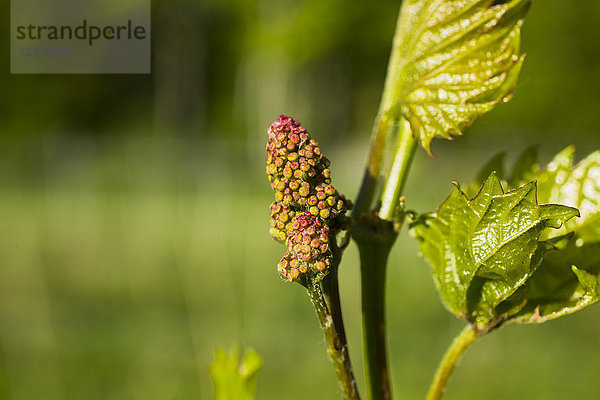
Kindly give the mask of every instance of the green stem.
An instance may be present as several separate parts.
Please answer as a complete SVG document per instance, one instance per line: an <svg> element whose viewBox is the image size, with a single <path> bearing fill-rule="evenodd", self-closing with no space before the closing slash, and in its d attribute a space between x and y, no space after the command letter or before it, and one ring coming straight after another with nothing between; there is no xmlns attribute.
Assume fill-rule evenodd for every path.
<svg viewBox="0 0 600 400"><path fill-rule="evenodd" d="M343 343L347 343L339 293L339 288L338 269L341 261L342 251L337 244L337 239L334 234L329 237L330 248L332 253L332 268L331 273L324 278L321 285L322 286L323 294L330 311L337 330Z"/></svg>
<svg viewBox="0 0 600 400"><path fill-rule="evenodd" d="M345 399L360 399L349 355L345 334L342 325L342 330L340 331L337 323L335 323L331 310L326 302L322 287L321 282L314 279L309 279L305 285L310 299L315 309L328 346L328 353L333 364L337 375L340 388Z"/></svg>
<svg viewBox="0 0 600 400"><path fill-rule="evenodd" d="M398 107L400 82L402 67L402 12L409 2L403 2L397 22L382 98L372 132L371 145L362 182L352 215L354 224L351 233L359 248L361 264L361 281L364 353L367 390L370 400L391 399L391 394L386 345L385 324L385 291L386 269L389 254L396 239L401 221L396 216L397 205L402 193L414 155L416 147L416 141L407 122L402 118ZM394 160L386 184L379 215L370 211L375 197L376 184L380 173L387 140L391 129L400 129Z"/></svg>
<svg viewBox="0 0 600 400"><path fill-rule="evenodd" d="M385 314L385 290L386 268L389 254L397 235L397 231L391 221L384 221L371 214L370 218L363 217L353 231L353 236L358 245L361 265L361 298L363 329L363 347L367 392L370 400L391 399L391 392L386 345Z"/></svg>
<svg viewBox="0 0 600 400"><path fill-rule="evenodd" d="M431 385L427 396L427 400L437 400L441 399L445 390L448 381L456 365L465 351L479 336L479 332L469 324L463 330L455 339L454 341L447 351L439 365L436 373Z"/></svg>
<svg viewBox="0 0 600 400"><path fill-rule="evenodd" d="M385 317L385 284L387 257L389 253L377 251L361 251L361 264L369 267L361 268L361 290L365 368L367 390L370 399L391 399L391 393L386 346Z"/></svg>
<svg viewBox="0 0 600 400"><path fill-rule="evenodd" d="M402 222L396 215L398 203L405 185L418 143L412 136L410 125L405 119L400 118L399 125L398 141L394 158L383 193L379 215L371 214L360 214L351 232L358 245L361 263L361 288L363 327L363 341L367 390L370 400L391 399L391 392L387 357L385 327L385 287L387 263L389 254L398 234L399 226Z"/></svg>
<svg viewBox="0 0 600 400"><path fill-rule="evenodd" d="M404 188L417 146L417 142L413 137L410 125L406 119L401 118L399 122L399 128L398 141L393 163L390 170L382 196L382 201L379 213L379 217L386 220L390 220L394 219L398 203Z"/></svg>

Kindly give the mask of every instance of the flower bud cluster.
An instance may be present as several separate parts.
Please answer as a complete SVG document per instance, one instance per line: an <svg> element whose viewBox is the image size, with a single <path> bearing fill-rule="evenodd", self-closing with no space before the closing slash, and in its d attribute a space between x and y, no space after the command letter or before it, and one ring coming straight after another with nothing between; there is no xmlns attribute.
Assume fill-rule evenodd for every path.
<svg viewBox="0 0 600 400"><path fill-rule="evenodd" d="M345 212L351 208L352 204L331 185L330 161L322 155L318 144L298 121L282 115L272 123L268 130L266 170L272 188L275 192L275 201L283 206L290 207L294 210L306 211L325 220L331 228L344 229Z"/></svg>
<svg viewBox="0 0 600 400"><path fill-rule="evenodd" d="M327 236L347 228L348 220L344 213L352 207L352 203L336 190L331 184L330 161L322 155L318 144L298 121L282 115L269 126L268 131L266 170L272 188L275 192L275 201L270 207L271 227L270 232L272 237L285 244L289 250L279 263L278 270L283 277L291 281L309 271L321 276L326 275L332 259Z"/></svg>
<svg viewBox="0 0 600 400"><path fill-rule="evenodd" d="M331 252L329 248L329 227L318 217L313 215L308 212L304 212L294 219L292 233L286 238L286 245L289 250L283 257L278 265L278 271L283 278L293 281L298 278L301 274L306 273L309 269L318 276L322 277L326 275L331 264Z"/></svg>

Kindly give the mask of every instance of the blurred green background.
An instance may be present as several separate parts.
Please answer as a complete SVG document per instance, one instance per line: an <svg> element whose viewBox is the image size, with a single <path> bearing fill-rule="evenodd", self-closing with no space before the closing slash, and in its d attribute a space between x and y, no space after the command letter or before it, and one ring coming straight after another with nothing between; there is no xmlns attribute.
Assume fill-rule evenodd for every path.
<svg viewBox="0 0 600 400"><path fill-rule="evenodd" d="M280 114L292 115L307 126L331 160L335 186L352 198L356 193L383 82L399 1L350 2L338 0L155 0L152 7L153 64L152 75L9 75L8 1L0 5L6 26L0 33L5 52L1 59L0 134L0 398L13 400L106 399L209 399L213 397L208 371L215 347L238 343L255 348L265 359L258 381L258 399L334 399L339 395L318 323L301 287L280 281L274 267L285 249L268 237L268 208L272 195L264 174L265 127ZM523 30L523 49L528 55L514 100L499 107L454 142L435 141L433 158L419 152L407 187L408 207L421 211L433 210L451 190L450 180L471 180L478 166L499 150L509 151L511 161L524 146L540 143L544 161L568 144L576 144L580 157L600 147L599 110L600 72L600 2L535 1ZM540 326L508 327L482 339L468 351L447 390L447 399L600 399L600 310L599 306ZM422 399L438 360L462 324L441 307L425 262L417 256L415 245L404 231L393 253L388 276L388 316L393 388L397 398ZM363 389L357 250L351 244L341 269L342 298L352 357Z"/></svg>

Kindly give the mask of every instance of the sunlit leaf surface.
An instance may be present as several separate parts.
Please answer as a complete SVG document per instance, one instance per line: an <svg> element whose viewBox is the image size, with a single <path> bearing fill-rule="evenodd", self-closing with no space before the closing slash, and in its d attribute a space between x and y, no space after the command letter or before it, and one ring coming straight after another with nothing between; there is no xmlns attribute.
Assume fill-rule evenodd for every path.
<svg viewBox="0 0 600 400"><path fill-rule="evenodd" d="M570 146L558 153L546 167L540 168L537 159L537 147L531 147L527 149L520 155L513 168L507 183L509 189L513 189L528 183L533 180L537 180L538 192L538 202L543 203L550 203L567 205L579 209L581 217L568 221L560 231L551 231L553 236L558 236L570 232L574 232L580 244L600 241L600 151L593 152L574 166L574 147ZM495 170L500 177L505 175L503 166L504 154L502 153L491 158L478 174L474 182L470 185L468 194L474 194L473 188L478 188L489 173Z"/></svg>
<svg viewBox="0 0 600 400"><path fill-rule="evenodd" d="M509 176L501 180L502 184L509 189L529 187L531 181L537 181L537 202L561 204L580 209L580 217L570 219L559 229L547 230L540 235L538 246L531 258L529 277L508 297L496 304L489 299L500 299L504 288L510 288L509 280L497 283L475 276L472 281L468 296L469 317L484 322L493 318L503 318L503 324L539 323L573 313L599 301L600 280L600 152L592 153L574 166L574 147L569 147L558 153L548 165L541 168L538 162L537 145L527 149L520 155L509 173L505 172L504 162L505 154L501 153L492 157L479 171L474 182L468 186L467 195L472 197L476 195L487 174L496 172L498 177ZM509 265L513 260L507 259Z"/></svg>
<svg viewBox="0 0 600 400"><path fill-rule="evenodd" d="M600 242L578 246L575 239L572 237L565 249L550 251L545 255L541 264L529 280L527 290L523 292L523 300L524 306L506 323L539 323L573 313L599 301L600 284L598 280L598 274L600 270Z"/></svg>
<svg viewBox="0 0 600 400"><path fill-rule="evenodd" d="M523 61L520 51L520 29L522 20L530 5L530 0L499 1L495 0L404 0L400 21L401 34L395 43L389 67L388 86L384 95L384 104L393 104L390 109L385 111L393 120L401 116L409 121L414 135L425 149L429 151L431 140L436 137L449 138L454 135L458 135L476 119L491 109L499 102L507 100L516 85Z"/></svg>
<svg viewBox="0 0 600 400"><path fill-rule="evenodd" d="M535 182L510 192L505 192L496 175L491 174L476 197L470 200L457 186L435 214L419 216L411 225L411 233L418 240L421 251L431 265L436 285L445 304L456 315L477 323L480 328L485 328L492 320L502 318L496 307L511 296L524 284L540 263L543 255L553 244L538 241L541 234L546 228L560 228L566 221L579 214L576 209L560 205L538 205ZM509 309L511 314L516 312L524 305L522 301L519 307Z"/></svg>
<svg viewBox="0 0 600 400"><path fill-rule="evenodd" d="M593 242L600 241L600 151L594 152L573 167L574 148L569 147L557 155L548 165L547 169L538 179L540 188L549 202L563 204L578 208L582 218L571 221L565 225L565 231L575 231L579 239L584 242Z"/></svg>
<svg viewBox="0 0 600 400"><path fill-rule="evenodd" d="M527 150L521 155L512 172L511 185L517 186L531 179L538 179L538 199L543 202L560 203L580 209L581 217L567 221L562 229L551 233L557 235L568 232L571 236L565 248L547 253L538 269L531 278L529 287L525 295L527 305L508 323L539 323L575 312L599 300L600 250L600 152L594 152L574 166L574 158L575 148L569 146L555 156L545 169L541 170L537 163L537 157Z"/></svg>

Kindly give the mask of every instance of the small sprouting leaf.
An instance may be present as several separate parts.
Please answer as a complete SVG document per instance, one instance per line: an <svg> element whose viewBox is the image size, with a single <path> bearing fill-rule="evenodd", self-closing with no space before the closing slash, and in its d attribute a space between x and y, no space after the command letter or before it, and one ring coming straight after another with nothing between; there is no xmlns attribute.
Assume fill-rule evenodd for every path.
<svg viewBox="0 0 600 400"><path fill-rule="evenodd" d="M414 135L425 149L429 152L431 140L436 137L447 138L458 135L475 120L490 110L498 103L507 100L516 86L524 58L520 53L520 29L524 17L530 5L530 0L508 0L500 2L496 0L404 0L399 25L401 30L394 44L383 103L392 105L384 114L392 120L402 116L408 120Z"/></svg>
<svg viewBox="0 0 600 400"><path fill-rule="evenodd" d="M262 359L254 350L250 349L245 352L243 359L240 364L240 355L239 348L234 347L229 354L224 350L220 348L215 350L215 359L209 368L209 372L212 378L215 392L215 400L250 400L254 398L257 376L258 372L262 365Z"/></svg>
<svg viewBox="0 0 600 400"><path fill-rule="evenodd" d="M516 292L529 278L541 261L541 256L551 246L538 240L546 228L560 228L567 220L579 214L575 208L555 204L541 205L537 203L535 182L505 193L496 175L491 174L476 197L470 200L457 186L435 214L419 216L410 226L411 234L418 240L421 251L431 265L435 283L445 304L455 315L477 323L478 328L483 329L494 319L501 319L504 315L498 315L497 306Z"/></svg>

